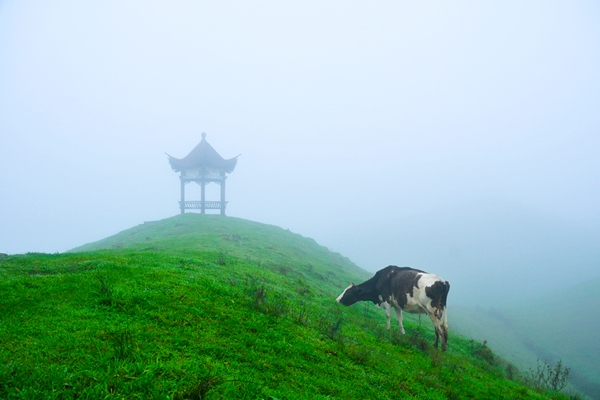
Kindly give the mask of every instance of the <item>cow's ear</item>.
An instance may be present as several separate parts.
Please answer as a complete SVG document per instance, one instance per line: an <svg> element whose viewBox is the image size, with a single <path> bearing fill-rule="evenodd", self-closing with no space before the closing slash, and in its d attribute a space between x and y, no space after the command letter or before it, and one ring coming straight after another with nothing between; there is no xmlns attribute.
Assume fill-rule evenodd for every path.
<svg viewBox="0 0 600 400"><path fill-rule="evenodd" d="M357 286L352 282L350 281L349 283L351 284L349 285L353 287L354 286Z"/></svg>

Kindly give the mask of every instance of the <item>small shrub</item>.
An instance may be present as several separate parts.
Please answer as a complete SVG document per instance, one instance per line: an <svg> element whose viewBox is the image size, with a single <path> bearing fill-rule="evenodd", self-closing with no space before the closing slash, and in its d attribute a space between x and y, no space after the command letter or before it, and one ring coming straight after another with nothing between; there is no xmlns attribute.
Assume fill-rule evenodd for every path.
<svg viewBox="0 0 600 400"><path fill-rule="evenodd" d="M530 368L526 375L527 380L535 387L541 389L546 389L556 391L561 391L567 384L570 372L570 368L563 366L561 359L553 366L546 361L542 364L538 358L536 369Z"/></svg>
<svg viewBox="0 0 600 400"><path fill-rule="evenodd" d="M583 395L581 394L576 392L572 392L567 394L568 398L572 400L584 400L587 398Z"/></svg>
<svg viewBox="0 0 600 400"><path fill-rule="evenodd" d="M487 345L487 340L485 340L480 344L476 342L472 341L471 342L473 349L474 355L479 358L489 363L489 364L493 364L495 360L494 355L490 348Z"/></svg>

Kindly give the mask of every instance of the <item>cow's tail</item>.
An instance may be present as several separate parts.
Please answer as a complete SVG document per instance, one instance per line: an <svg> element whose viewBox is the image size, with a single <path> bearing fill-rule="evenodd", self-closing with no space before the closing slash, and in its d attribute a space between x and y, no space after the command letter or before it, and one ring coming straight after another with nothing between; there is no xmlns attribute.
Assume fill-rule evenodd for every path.
<svg viewBox="0 0 600 400"><path fill-rule="evenodd" d="M444 291L442 295L441 302L442 306L444 310L444 319L443 324L446 331L446 333L448 329L447 318L447 309L446 304L447 300L447 296L450 289L450 285L448 281L444 281Z"/></svg>
<svg viewBox="0 0 600 400"><path fill-rule="evenodd" d="M444 310L444 316L443 325L447 333L448 329L448 320L447 316L448 312L446 307Z"/></svg>

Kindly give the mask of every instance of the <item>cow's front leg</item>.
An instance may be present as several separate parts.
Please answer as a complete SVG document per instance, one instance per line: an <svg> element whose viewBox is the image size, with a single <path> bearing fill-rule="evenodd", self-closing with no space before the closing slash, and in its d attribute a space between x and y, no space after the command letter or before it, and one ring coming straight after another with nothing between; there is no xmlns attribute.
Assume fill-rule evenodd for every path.
<svg viewBox="0 0 600 400"><path fill-rule="evenodd" d="M445 329L444 324L439 318L432 313L429 316L435 327L435 338L434 345L437 350L439 342L440 340L442 343L442 351L446 351L447 345L447 340L448 336L447 329Z"/></svg>

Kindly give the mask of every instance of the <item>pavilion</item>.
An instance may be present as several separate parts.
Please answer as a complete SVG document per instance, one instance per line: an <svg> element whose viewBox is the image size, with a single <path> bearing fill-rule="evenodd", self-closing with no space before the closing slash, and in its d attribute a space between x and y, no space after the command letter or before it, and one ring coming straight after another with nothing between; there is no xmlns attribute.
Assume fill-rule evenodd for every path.
<svg viewBox="0 0 600 400"><path fill-rule="evenodd" d="M206 210L220 210L220 215L225 215L225 211L227 203L225 199L225 185L227 174L231 173L235 168L239 155L230 159L225 159L219 155L211 145L206 140L206 133L202 132L202 141L185 157L181 159L176 158L167 154L169 158L169 162L173 170L180 173L181 191L180 210L182 215L187 209L199 209L202 214L206 214ZM187 201L185 195L185 184L195 182L201 186L201 196L200 200ZM206 185L212 182L216 183L220 185L220 201L206 201Z"/></svg>

